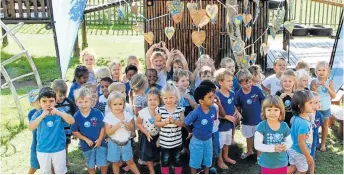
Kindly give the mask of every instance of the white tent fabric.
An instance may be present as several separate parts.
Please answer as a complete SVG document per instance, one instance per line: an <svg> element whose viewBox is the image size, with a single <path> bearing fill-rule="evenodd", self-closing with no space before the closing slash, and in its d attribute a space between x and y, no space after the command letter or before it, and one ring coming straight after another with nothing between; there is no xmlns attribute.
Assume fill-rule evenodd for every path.
<svg viewBox="0 0 344 175"><path fill-rule="evenodd" d="M83 15L86 3L87 0L53 0L52 3L54 20L55 22L55 26L59 55L60 67L62 75L62 79L64 79L66 74L71 57L79 27L82 20Z"/></svg>
<svg viewBox="0 0 344 175"><path fill-rule="evenodd" d="M341 30L339 36L338 36L339 38L337 46L335 55L331 72L331 78L334 82L335 86L335 90L337 91L343 86L344 72L344 25L342 25L340 29L337 30Z"/></svg>

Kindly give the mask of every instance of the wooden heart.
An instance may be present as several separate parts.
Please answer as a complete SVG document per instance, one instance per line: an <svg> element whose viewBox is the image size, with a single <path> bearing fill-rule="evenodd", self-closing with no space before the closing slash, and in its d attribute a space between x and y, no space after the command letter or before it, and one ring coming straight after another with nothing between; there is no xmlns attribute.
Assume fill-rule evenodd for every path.
<svg viewBox="0 0 344 175"><path fill-rule="evenodd" d="M247 40L248 39L252 38L251 37L252 31L252 27L247 27L245 30Z"/></svg>
<svg viewBox="0 0 344 175"><path fill-rule="evenodd" d="M197 10L198 7L197 3L187 3L187 8L189 11L193 10Z"/></svg>
<svg viewBox="0 0 344 175"><path fill-rule="evenodd" d="M209 17L205 15L201 22L199 23L198 27L202 28L202 27L206 25L210 22L210 18Z"/></svg>
<svg viewBox="0 0 344 175"><path fill-rule="evenodd" d="M284 27L287 31L288 30L289 33L292 33L293 30L295 25L295 21L285 21L284 23Z"/></svg>
<svg viewBox="0 0 344 175"><path fill-rule="evenodd" d="M264 55L268 54L269 49L270 45L271 44L262 43L262 45L260 47L260 51L261 55Z"/></svg>
<svg viewBox="0 0 344 175"><path fill-rule="evenodd" d="M144 27L142 23L138 23L135 25L133 25L132 29L137 32L143 32Z"/></svg>
<svg viewBox="0 0 344 175"><path fill-rule="evenodd" d="M206 10L202 9L198 10L191 10L190 13L192 19L194 24L196 25L194 26L199 26L200 23L203 19L205 15L206 17Z"/></svg>
<svg viewBox="0 0 344 175"><path fill-rule="evenodd" d="M234 41L232 48L233 52L240 52L244 49L245 43L245 42L241 40L236 40L238 41Z"/></svg>
<svg viewBox="0 0 344 175"><path fill-rule="evenodd" d="M171 39L175 32L175 28L172 26L170 27L165 27L165 34L169 40Z"/></svg>
<svg viewBox="0 0 344 175"><path fill-rule="evenodd" d="M150 46L153 42L154 35L153 32L147 32L149 33L144 33L144 38L148 44L149 42Z"/></svg>
<svg viewBox="0 0 344 175"><path fill-rule="evenodd" d="M199 31L193 31L192 34L192 42L198 47L200 47L202 44L203 43L205 42L206 36L206 35L205 31L201 30L202 31L197 32Z"/></svg>
<svg viewBox="0 0 344 175"><path fill-rule="evenodd" d="M136 14L134 15L138 15L138 7L136 3L131 7L131 13Z"/></svg>
<svg viewBox="0 0 344 175"><path fill-rule="evenodd" d="M252 64L255 64L256 62L257 54L253 53L250 55L250 60Z"/></svg>
<svg viewBox="0 0 344 175"><path fill-rule="evenodd" d="M233 23L236 25L240 25L241 24L243 20L243 16L241 15L236 15L234 16L233 17Z"/></svg>
<svg viewBox="0 0 344 175"><path fill-rule="evenodd" d="M218 6L215 4L212 5L207 5L206 8L206 12L207 14L210 18L211 19L217 18L216 17L218 13Z"/></svg>
<svg viewBox="0 0 344 175"><path fill-rule="evenodd" d="M166 2L168 10L172 15L177 14L183 12L184 8L184 2L182 2L179 0L172 0L174 1L170 1Z"/></svg>
<svg viewBox="0 0 344 175"><path fill-rule="evenodd" d="M254 17L250 14L243 14L243 20L245 25L247 25L253 18Z"/></svg>
<svg viewBox="0 0 344 175"><path fill-rule="evenodd" d="M172 20L173 18L174 23L178 24L180 21L181 23L181 21L183 17L183 13L178 13L180 14L176 14L172 15Z"/></svg>

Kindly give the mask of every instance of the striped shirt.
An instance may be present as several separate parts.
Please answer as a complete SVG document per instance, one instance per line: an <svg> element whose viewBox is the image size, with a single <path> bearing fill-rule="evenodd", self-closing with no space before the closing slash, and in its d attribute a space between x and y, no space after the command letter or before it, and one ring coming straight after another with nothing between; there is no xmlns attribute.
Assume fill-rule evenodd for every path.
<svg viewBox="0 0 344 175"><path fill-rule="evenodd" d="M182 127L178 127L177 125L173 124L168 124L160 129L160 146L168 149L177 147L181 145L182 145L182 133L181 131ZM156 111L157 111L157 113L161 115L161 121L163 121L167 120L170 116L174 118L176 120L180 120L180 114L184 112L184 108L182 107L176 107L175 111L173 113L169 113L164 106L162 107L158 107Z"/></svg>

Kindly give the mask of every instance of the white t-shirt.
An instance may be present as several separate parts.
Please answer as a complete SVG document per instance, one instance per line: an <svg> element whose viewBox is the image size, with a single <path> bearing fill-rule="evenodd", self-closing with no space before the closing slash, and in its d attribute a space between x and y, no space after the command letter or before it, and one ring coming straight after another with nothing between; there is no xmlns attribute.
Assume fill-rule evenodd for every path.
<svg viewBox="0 0 344 175"><path fill-rule="evenodd" d="M274 75L271 75L265 79L264 79L262 83L266 88L270 88L271 92L270 93L271 95L275 95L278 90L281 90L280 79L279 80L276 76L276 74L272 74Z"/></svg>
<svg viewBox="0 0 344 175"><path fill-rule="evenodd" d="M129 114L134 115L133 112L133 111L128 103L126 103L125 107L125 111L131 113ZM106 104L105 109L105 115L110 112L111 112L110 108L109 108L108 104Z"/></svg>
<svg viewBox="0 0 344 175"><path fill-rule="evenodd" d="M214 120L212 133L214 133L218 131L220 122L218 116L214 116L217 117L217 118L218 119ZM216 110L218 110L218 104L217 106L214 102L214 106L216 107Z"/></svg>
<svg viewBox="0 0 344 175"><path fill-rule="evenodd" d="M103 95L100 96L98 101L100 102L98 103L107 103L108 99Z"/></svg>
<svg viewBox="0 0 344 175"><path fill-rule="evenodd" d="M162 87L164 87L166 83L167 77L167 73L163 70L159 72L158 73L158 79L157 84Z"/></svg>
<svg viewBox="0 0 344 175"><path fill-rule="evenodd" d="M131 134L131 132L125 128L124 124L123 126L116 130L114 134L113 134L109 136L114 140L118 141L119 142L125 142L130 138ZM106 114L103 121L108 124L114 126L118 123L122 122L122 121L117 118L112 112ZM133 120L133 116L129 113L125 111L124 112L124 118L123 122L129 122L132 120Z"/></svg>
<svg viewBox="0 0 344 175"><path fill-rule="evenodd" d="M139 117L143 120L143 123L142 123L145 129L145 130L149 132L151 136L155 136L159 134L160 128L157 127L153 124L155 124L155 120L151 115L149 112L149 110L147 106L146 108L144 108L138 112Z"/></svg>

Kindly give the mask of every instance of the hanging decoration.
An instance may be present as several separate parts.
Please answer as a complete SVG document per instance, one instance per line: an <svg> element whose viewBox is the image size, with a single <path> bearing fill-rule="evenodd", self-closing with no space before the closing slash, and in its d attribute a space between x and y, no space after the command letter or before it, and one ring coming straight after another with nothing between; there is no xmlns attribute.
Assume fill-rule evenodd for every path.
<svg viewBox="0 0 344 175"><path fill-rule="evenodd" d="M250 39L251 37L252 31L252 27L247 27L245 30L246 37L246 41Z"/></svg>
<svg viewBox="0 0 344 175"><path fill-rule="evenodd" d="M240 25L241 24L243 20L243 16L241 15L237 15L233 17L233 23L236 25Z"/></svg>
<svg viewBox="0 0 344 175"><path fill-rule="evenodd" d="M249 21L250 23L253 18L251 14L243 14L242 17L243 15L243 20L246 27L247 27L249 23Z"/></svg>
<svg viewBox="0 0 344 175"><path fill-rule="evenodd" d="M199 26L199 25L202 21L206 15L206 11L204 9L200 9L198 10L191 10L190 13L191 18L195 26Z"/></svg>
<svg viewBox="0 0 344 175"><path fill-rule="evenodd" d="M244 50L245 42L241 40L238 40L234 41L232 48L233 52L240 52Z"/></svg>
<svg viewBox="0 0 344 175"><path fill-rule="evenodd" d="M192 34L192 42L198 47L199 47L204 43L206 38L206 34L205 31L201 30L202 31L193 31Z"/></svg>
<svg viewBox="0 0 344 175"><path fill-rule="evenodd" d="M124 18L123 7L122 9L121 1L119 1L120 3L120 5L117 10L118 10L118 17L122 19Z"/></svg>
<svg viewBox="0 0 344 175"><path fill-rule="evenodd" d="M218 11L218 6L215 4L211 4L213 5L207 5L206 8L206 12L212 22L212 24L215 24L216 22Z"/></svg>
<svg viewBox="0 0 344 175"><path fill-rule="evenodd" d="M269 50L270 44L271 43L265 44L267 43L262 43L260 47L260 53L265 56L266 55L267 55Z"/></svg>
<svg viewBox="0 0 344 175"><path fill-rule="evenodd" d="M137 17L138 13L138 7L136 2L134 3L133 4L131 8L131 13L135 14Z"/></svg>
<svg viewBox="0 0 344 175"><path fill-rule="evenodd" d="M177 24L181 22L183 18L183 13L180 13L172 15L172 18L175 24Z"/></svg>
<svg viewBox="0 0 344 175"><path fill-rule="evenodd" d="M198 6L197 3L196 3L191 2L187 3L187 8L189 11L193 10L197 10Z"/></svg>
<svg viewBox="0 0 344 175"><path fill-rule="evenodd" d="M201 28L206 25L210 22L210 18L206 15L205 15L202 20L198 25L199 28Z"/></svg>
<svg viewBox="0 0 344 175"><path fill-rule="evenodd" d="M153 40L154 36L153 32L147 32L149 33L144 33L144 37L145 41L151 45L153 44Z"/></svg>
<svg viewBox="0 0 344 175"><path fill-rule="evenodd" d="M174 1L170 1L166 2L168 10L172 15L182 13L184 9L184 2L182 2L179 0L172 0Z"/></svg>
<svg viewBox="0 0 344 175"><path fill-rule="evenodd" d="M256 63L257 54L254 52L254 44L251 48L250 62L251 64L252 65Z"/></svg>
<svg viewBox="0 0 344 175"><path fill-rule="evenodd" d="M289 33L291 34L293 30L295 25L295 21L285 21L284 23L284 27L287 31L288 30Z"/></svg>
<svg viewBox="0 0 344 175"><path fill-rule="evenodd" d="M172 25L171 27L171 16L169 16L169 26L167 27L165 27L165 35L167 36L168 40L170 40L174 34L175 33L175 29Z"/></svg>
<svg viewBox="0 0 344 175"><path fill-rule="evenodd" d="M136 25L133 25L132 28L133 30L139 33L143 32L144 30L144 25L141 23L136 23Z"/></svg>

